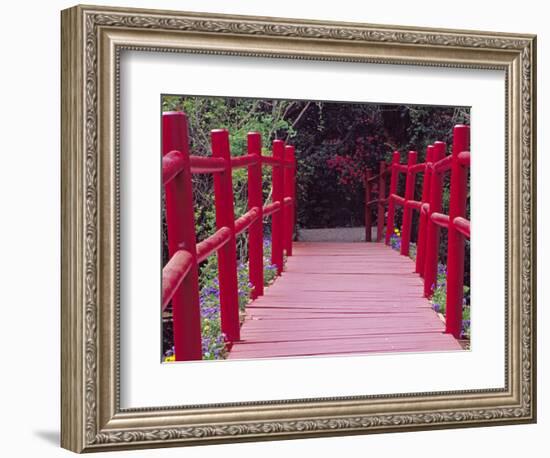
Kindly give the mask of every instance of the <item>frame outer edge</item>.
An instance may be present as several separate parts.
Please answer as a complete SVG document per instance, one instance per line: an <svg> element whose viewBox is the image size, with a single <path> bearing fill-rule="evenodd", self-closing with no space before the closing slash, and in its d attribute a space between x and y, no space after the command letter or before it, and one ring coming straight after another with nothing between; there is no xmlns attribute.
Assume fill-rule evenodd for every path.
<svg viewBox="0 0 550 458"><path fill-rule="evenodd" d="M528 255L531 261L531 320L530 324L531 334L531 417L533 423L537 423L537 389L538 385L537 376L537 37L535 34L530 41L530 65L531 69L530 80L531 87L530 98L530 110L531 134L529 140L531 148L530 156L531 168L530 206L531 224L531 251Z"/></svg>
<svg viewBox="0 0 550 458"><path fill-rule="evenodd" d="M361 418L319 418L299 420L278 419L267 423L258 421L234 424L176 426L154 429L136 428L125 431L102 431L109 409L101 411L106 387L101 364L101 333L106 332L96 320L104 321L99 304L105 291L100 284L106 279L97 266L104 253L97 238L105 212L101 209L106 195L97 185L98 176L107 164L99 160L96 149L99 145L97 115L102 108L96 84L97 57L93 33L96 24L86 14L102 13L101 27L175 29L171 22L155 26L147 21L149 15L156 14L178 21L191 20L197 23L189 26L182 22L181 29L208 34L220 32L225 37L246 37L249 33L239 27L243 24L272 27L265 36L279 40L286 35L317 40L325 38L327 43L348 39L352 42L365 41L362 30L350 30L355 34L347 37L327 35L332 27L350 27L354 25L317 21L235 16L105 7L77 6L62 12L62 102L61 106L62 162L62 220L61 266L62 330L61 366L62 378L62 423L61 446L75 452L260 440L382 432L533 422L536 417L535 317L536 283L535 197L536 87L536 36L469 31L452 31L432 42L430 37L420 37L418 42L409 40L411 34L416 36L415 27L380 26L391 42L397 32L397 40L420 46L490 49L514 53L523 51L519 73L532 72L523 81L530 89L519 88L513 100L520 118L528 117L514 143L514 151L522 152L524 145L528 150L517 160L521 176L516 214L529 220L525 232L521 231L521 218L516 230L526 238L520 238L516 274L523 275L522 285L526 288L515 312L516 316L528 315L514 332L525 341L522 352L516 347L522 368L515 364L524 397L518 407L505 405L488 413L490 418L477 417L480 412L466 410L463 414L473 414L459 422L448 418L449 412L442 412L441 420L436 421L431 412L398 415L394 418L403 422L400 427L392 423L362 423ZM462 33L477 34L474 44L460 42ZM128 23L119 22L116 12L129 14ZM432 36L444 30L426 29ZM357 28L368 30L369 24L357 24ZM424 419L417 422L415 415ZM531 335L524 335L525 328Z"/></svg>
<svg viewBox="0 0 550 458"><path fill-rule="evenodd" d="M85 412L84 339L85 316L84 309L84 255L83 238L84 226L83 209L84 205L83 182L85 165L84 156L84 97L83 93L84 81L83 75L84 57L83 49L79 47L82 42L82 15L80 6L61 11L61 206L61 412L61 423L60 446L74 452L82 452L85 447Z"/></svg>

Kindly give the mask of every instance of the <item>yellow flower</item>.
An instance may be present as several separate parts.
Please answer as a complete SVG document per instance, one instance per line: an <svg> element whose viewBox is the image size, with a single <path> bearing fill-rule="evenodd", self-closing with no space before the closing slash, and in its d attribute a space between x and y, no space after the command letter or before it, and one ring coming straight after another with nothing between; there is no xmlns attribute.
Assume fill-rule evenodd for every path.
<svg viewBox="0 0 550 458"><path fill-rule="evenodd" d="M173 355L165 357L164 362L171 362L175 361L175 355Z"/></svg>

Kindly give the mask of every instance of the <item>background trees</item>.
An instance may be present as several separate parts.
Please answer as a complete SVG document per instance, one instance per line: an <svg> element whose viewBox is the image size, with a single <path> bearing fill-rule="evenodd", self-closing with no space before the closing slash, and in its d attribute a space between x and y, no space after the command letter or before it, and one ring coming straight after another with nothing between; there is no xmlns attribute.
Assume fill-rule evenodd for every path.
<svg viewBox="0 0 550 458"><path fill-rule="evenodd" d="M164 96L163 110L184 110L190 118L190 132L193 154L210 155L209 130L216 128L229 128L233 155L246 154L246 132L254 130L262 133L264 154L270 154L270 144L277 137L295 144L298 164L297 174L298 227L309 228L360 226L364 220L363 207L363 178L367 167L377 171L380 159L389 161L392 151L401 151L404 161L407 150L417 150L419 163L424 160L426 146L436 140L446 141L450 146L452 127L458 123L469 123L469 107L395 105L287 100L266 100L235 98ZM211 177L201 176L196 179L197 224L209 234L213 228ZM246 170L238 170L234 175L236 213L243 214L246 206ZM269 200L270 178L265 175L265 198ZM417 185L419 194L421 180Z"/></svg>

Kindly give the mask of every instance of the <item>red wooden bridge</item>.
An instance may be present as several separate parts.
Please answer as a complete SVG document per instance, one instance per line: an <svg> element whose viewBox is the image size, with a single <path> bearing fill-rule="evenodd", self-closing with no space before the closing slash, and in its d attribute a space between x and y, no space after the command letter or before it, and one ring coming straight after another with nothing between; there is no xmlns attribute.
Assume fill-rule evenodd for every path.
<svg viewBox="0 0 550 458"><path fill-rule="evenodd" d="M400 153L395 151L391 164L381 163L378 175L367 170L365 182L366 209L365 214L366 243L293 242L295 206L295 166L294 147L278 139L273 142L272 156L262 156L260 133L248 133L248 155L231 157L228 130L212 130L212 158L190 155L185 113L172 112L163 114L163 181L165 186L169 260L163 270L162 310L172 303L175 354L178 361L202 359L198 272L198 264L216 252L218 257L221 315L221 326L230 347L228 359L405 351L438 351L458 349L462 320L464 261L464 240L470 236L470 222L466 219L467 175L470 162L468 126L459 125L454 127L452 153L446 156L446 145L440 141L428 146L425 163L417 163L417 152L409 151L407 164L400 164ZM193 173L213 173L217 231L201 243L196 242L191 178ZM236 235L248 230L249 270L253 301L247 305L245 319L241 326L239 316L237 278ZM441 227L448 230L446 317L444 322L431 307L430 300L437 281L439 234ZM232 170L240 167L248 168L248 212L235 221L233 203ZM263 220L266 216L272 218L272 262L281 278L264 291L263 241ZM388 247L393 231L396 205L404 208L400 253ZM265 164L273 168L272 202L264 206L262 194L262 168ZM442 214L443 173L451 171L449 215ZM409 258L413 211L419 211L416 260ZM371 242L372 213L377 213L377 242L381 242L385 224L385 243ZM423 175L422 197L415 201L414 191L418 173ZM404 197L397 194L399 173L406 175Z"/></svg>

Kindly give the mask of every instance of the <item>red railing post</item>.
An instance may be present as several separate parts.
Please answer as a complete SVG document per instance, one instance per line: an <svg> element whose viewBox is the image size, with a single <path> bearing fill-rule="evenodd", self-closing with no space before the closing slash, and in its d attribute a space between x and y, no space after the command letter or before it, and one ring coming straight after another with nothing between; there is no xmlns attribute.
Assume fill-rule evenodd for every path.
<svg viewBox="0 0 550 458"><path fill-rule="evenodd" d="M417 160L417 151L410 151L408 154L408 162L407 164L408 168L406 177L405 194L404 193L405 204L403 207L403 221L401 233L402 238L400 251L401 255L405 255L408 256L409 252L410 241L412 221L412 208L407 205L407 200L414 200L414 194L416 178L416 173L411 172L410 167L416 164Z"/></svg>
<svg viewBox="0 0 550 458"><path fill-rule="evenodd" d="M426 166L424 172L422 194L421 200L422 204L419 213L419 223L415 272L420 274L420 276L424 277L424 268L425 252L428 218L431 178L433 157L434 151L433 145L428 145L426 152Z"/></svg>
<svg viewBox="0 0 550 458"><path fill-rule="evenodd" d="M262 296L264 291L263 247L263 204L262 181L262 173L261 152L262 142L260 133L256 132L249 132L247 138L248 153L257 157L257 163L249 166L248 171L248 210L256 208L259 213L257 220L250 226L248 242L249 246L249 279L253 287L251 294L252 299Z"/></svg>
<svg viewBox="0 0 550 458"><path fill-rule="evenodd" d="M220 157L226 160L226 167L224 172L214 174L214 187L216 222L217 230L227 227L231 233L229 239L218 252L218 262L220 297L221 323L222 332L225 333L227 341L232 342L240 339L238 291L236 249L234 203L230 155L229 134L226 129L211 130L212 149L213 157Z"/></svg>
<svg viewBox="0 0 550 458"><path fill-rule="evenodd" d="M379 186L378 195L377 236L377 242L382 242L384 223L385 209L385 205L383 201L385 199L386 183L386 162L381 160L380 165Z"/></svg>
<svg viewBox="0 0 550 458"><path fill-rule="evenodd" d="M369 181L372 175L371 169L367 169L365 175L364 181L365 189L365 205L364 209L365 213L365 242L372 242L371 230L372 226L372 217L371 210L369 204L371 197L371 182Z"/></svg>
<svg viewBox="0 0 550 458"><path fill-rule="evenodd" d="M283 140L273 140L273 157L277 159L277 163L273 164L272 177L272 202L279 202L280 206L278 210L272 215L272 263L276 265L278 275L281 275L283 268L284 230L284 170L283 172L285 145Z"/></svg>
<svg viewBox="0 0 550 458"><path fill-rule="evenodd" d="M442 178L440 173L432 170L431 176L430 193L429 212L427 218L427 232L425 248L424 287L424 296L428 298L432 296L437 280L437 272L439 244L440 229L438 225L432 221L431 216L434 212L440 212L442 203ZM441 159L445 156L446 148L446 144L442 142L434 142L434 163Z"/></svg>
<svg viewBox="0 0 550 458"><path fill-rule="evenodd" d="M286 205L284 210L285 238L284 248L287 256L292 256L292 250L294 230L295 212L296 207L295 202L295 176L296 172L295 155L295 147L291 145L286 145L284 157L286 161L284 171L284 199L290 198L290 204Z"/></svg>
<svg viewBox="0 0 550 458"><path fill-rule="evenodd" d="M199 295L198 270L196 259L196 238L194 218L191 174L189 160L188 126L186 115L181 112L169 112L162 115L162 150L163 156L177 149L184 157L185 163L183 170L170 181L165 187L166 215L168 231L168 249L170 258L179 250L184 249L192 256L192 266L172 298L173 328L175 355L176 361L197 360L202 359L201 326Z"/></svg>
<svg viewBox="0 0 550 458"><path fill-rule="evenodd" d="M456 125L453 130L452 162L451 171L448 236L447 279L446 314L446 332L451 334L456 338L460 338L462 327L462 312L464 268L464 236L454 227L454 218L466 216L467 190L467 170L459 163L458 156L461 152L469 150L469 127L464 125Z"/></svg>
<svg viewBox="0 0 550 458"><path fill-rule="evenodd" d="M388 208L386 229L385 240L385 244L388 245L390 244L390 239L394 229L395 203L392 197L392 195L397 193L398 175L399 171L398 168L400 161L400 155L398 151L395 151L393 154L391 168L391 173L390 188L388 198Z"/></svg>

